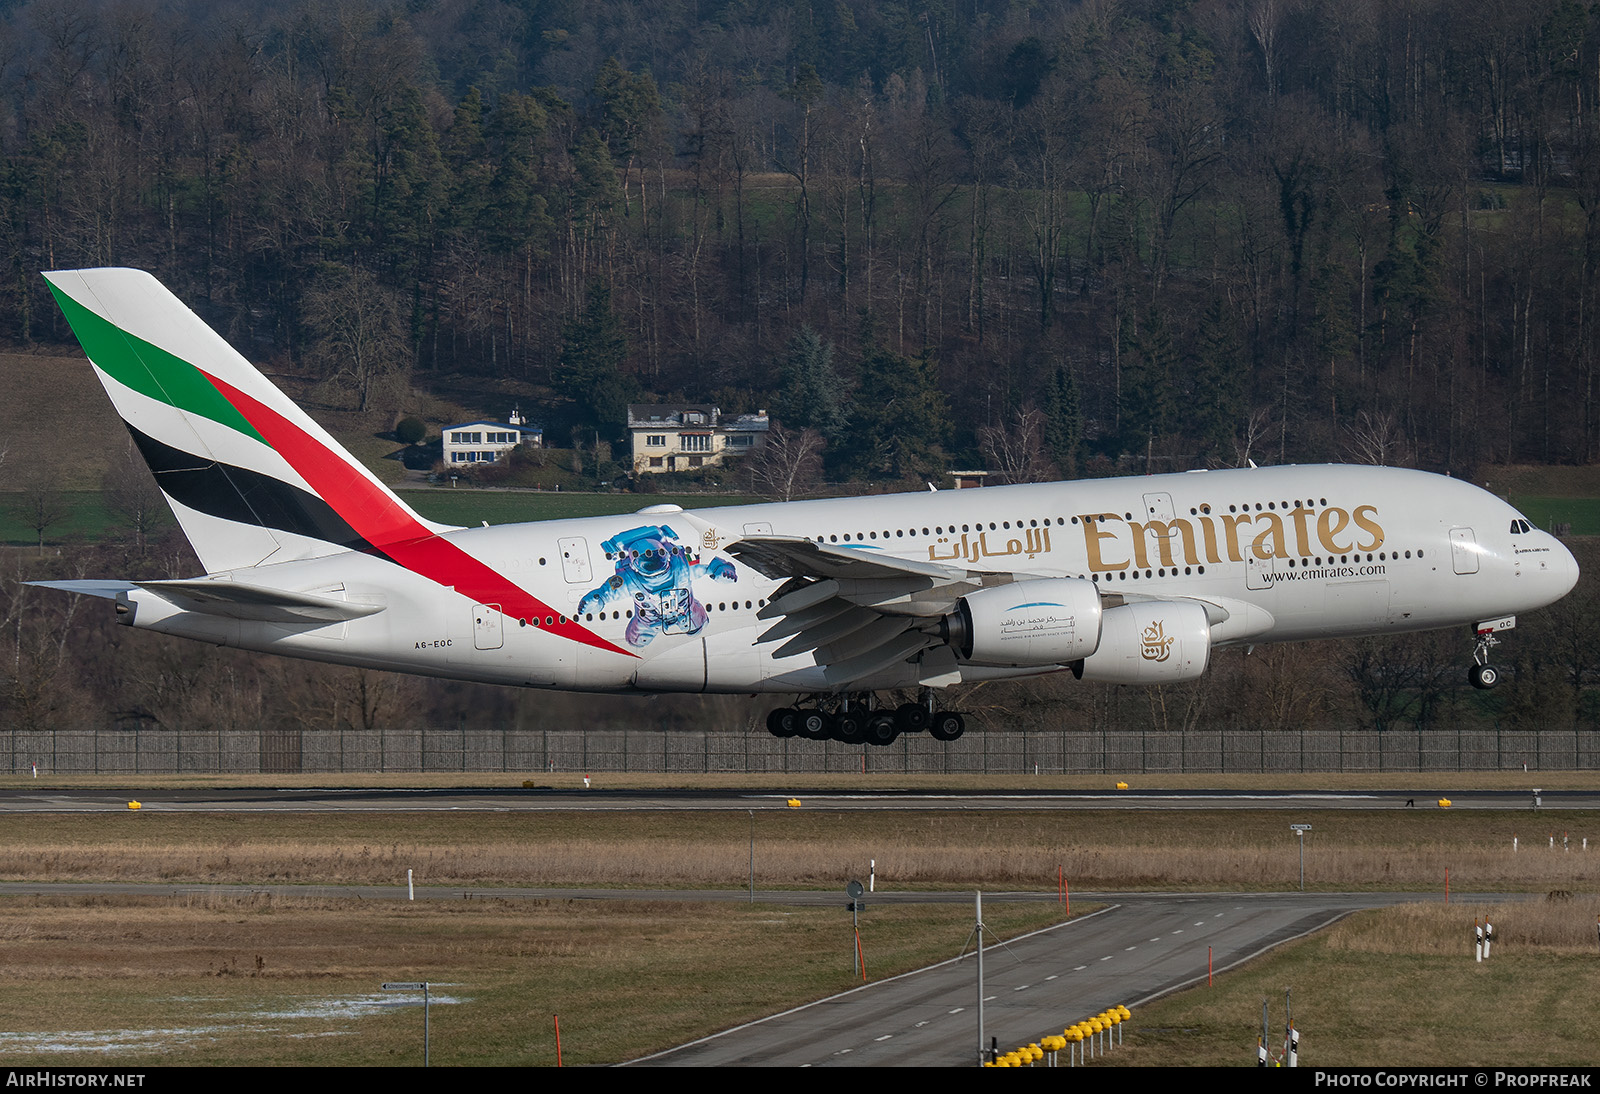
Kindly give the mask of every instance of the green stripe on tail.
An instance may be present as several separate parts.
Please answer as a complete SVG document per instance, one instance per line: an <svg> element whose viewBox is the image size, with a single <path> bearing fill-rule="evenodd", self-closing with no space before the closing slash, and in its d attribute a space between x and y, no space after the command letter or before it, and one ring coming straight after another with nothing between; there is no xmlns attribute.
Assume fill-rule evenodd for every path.
<svg viewBox="0 0 1600 1094"><path fill-rule="evenodd" d="M50 283L50 289L89 358L104 371L125 386L166 404L210 419L265 444L265 440L249 421L225 398L198 368L154 345L127 333Z"/></svg>

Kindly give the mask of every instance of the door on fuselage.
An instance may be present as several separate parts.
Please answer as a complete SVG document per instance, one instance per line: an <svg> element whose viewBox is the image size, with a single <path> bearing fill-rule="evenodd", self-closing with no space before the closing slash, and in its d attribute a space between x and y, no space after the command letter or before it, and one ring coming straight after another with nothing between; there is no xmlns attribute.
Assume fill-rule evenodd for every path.
<svg viewBox="0 0 1600 1094"><path fill-rule="evenodd" d="M1450 529L1453 568L1456 574L1465 575L1477 573L1479 569L1479 549L1472 529L1463 527Z"/></svg>
<svg viewBox="0 0 1600 1094"><path fill-rule="evenodd" d="M1272 575L1275 570L1276 557L1270 556L1265 560L1258 558L1252 545L1246 544L1244 550L1246 564L1247 588L1254 590L1266 590L1273 587Z"/></svg>
<svg viewBox="0 0 1600 1094"><path fill-rule="evenodd" d="M565 580L570 584L591 584L593 580L593 573L586 539L582 537L567 537L558 540L558 549L561 554L561 563Z"/></svg>
<svg viewBox="0 0 1600 1094"><path fill-rule="evenodd" d="M472 608L474 623L473 632L475 649L488 650L500 649L503 644L502 615L499 605L487 604L474 604Z"/></svg>

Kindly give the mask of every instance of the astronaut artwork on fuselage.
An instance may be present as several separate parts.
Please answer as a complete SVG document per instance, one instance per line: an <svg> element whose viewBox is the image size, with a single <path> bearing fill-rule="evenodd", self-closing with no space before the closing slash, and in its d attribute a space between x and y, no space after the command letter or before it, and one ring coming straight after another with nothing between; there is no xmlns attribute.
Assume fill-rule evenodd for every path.
<svg viewBox="0 0 1600 1094"><path fill-rule="evenodd" d="M965 723L938 698L953 686L1057 672L1111 684L1176 684L1204 675L1216 649L1302 639L1387 634L1467 624L1475 637L1471 683L1488 688L1499 678L1487 655L1519 613L1549 604L1574 587L1579 571L1567 547L1490 493L1460 480L1403 469L1330 465L1239 469L709 508L651 505L636 514L465 528L424 519L149 274L122 268L47 273L46 280L206 571L199 577L159 580L73 580L37 584L115 601L119 623L207 642L336 663L519 686L618 692L764 693L795 697L766 720L771 733L885 745L907 731L954 741Z"/></svg>
<svg viewBox="0 0 1600 1094"><path fill-rule="evenodd" d="M695 635L703 630L709 617L693 586L697 578L729 583L738 581L734 564L718 557L702 563L700 556L682 544L670 526L652 525L633 528L601 542L606 559L615 561L614 574L579 600L579 613L598 612L619 601L627 603L632 615L623 637L631 647L644 648L660 634Z"/></svg>

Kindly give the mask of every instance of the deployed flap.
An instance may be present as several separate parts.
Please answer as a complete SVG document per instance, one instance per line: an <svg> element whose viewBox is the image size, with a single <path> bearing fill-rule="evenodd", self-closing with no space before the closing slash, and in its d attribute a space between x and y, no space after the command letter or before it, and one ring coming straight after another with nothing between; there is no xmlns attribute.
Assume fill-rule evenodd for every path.
<svg viewBox="0 0 1600 1094"><path fill-rule="evenodd" d="M903 558L872 548L818 543L805 538L756 535L734 540L725 550L739 561L773 580L790 579L757 616L775 622L761 634L759 642L786 640L772 654L779 659L811 653L814 663L824 668L827 685L839 690L942 643L935 625L956 608L958 599L984 586L1012 582L1018 575L977 570ZM941 684L960 680L952 656L936 660L922 675Z"/></svg>
<svg viewBox="0 0 1600 1094"><path fill-rule="evenodd" d="M229 580L195 579L142 581L134 584L187 610L232 618L271 622L335 622L363 617L384 610L382 605L355 603L316 594L290 592L250 585Z"/></svg>

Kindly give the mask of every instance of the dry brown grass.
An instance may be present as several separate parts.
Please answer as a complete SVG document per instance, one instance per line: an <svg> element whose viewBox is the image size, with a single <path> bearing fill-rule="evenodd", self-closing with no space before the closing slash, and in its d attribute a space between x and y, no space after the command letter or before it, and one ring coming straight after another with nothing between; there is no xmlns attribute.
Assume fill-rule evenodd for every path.
<svg viewBox="0 0 1600 1094"><path fill-rule="evenodd" d="M1292 989L1294 1017L1301 1032L1301 1066L1591 1066L1600 1061L1600 1025L1592 1003L1600 989L1600 946L1594 933L1599 900L1585 898L1559 901L1534 900L1487 905L1433 903L1398 907L1354 915L1321 935L1268 956L1216 981L1139 1009L1127 1029L1127 1047L1102 1062L1119 1066L1249 1066L1253 1061L1264 998L1269 1002L1273 1051L1281 1049L1286 988ZM1500 937L1488 962L1473 958L1474 918L1490 916Z"/></svg>
<svg viewBox="0 0 1600 1094"><path fill-rule="evenodd" d="M1326 934L1325 944L1330 951L1368 954L1419 955L1454 957L1471 952L1474 923L1486 919L1494 924L1497 937L1494 948L1500 956L1537 954L1594 957L1600 953L1600 941L1596 929L1600 898L1593 896L1555 898L1547 897L1500 903L1414 904L1386 910L1382 915L1345 920Z"/></svg>
<svg viewBox="0 0 1600 1094"><path fill-rule="evenodd" d="M1454 891L1600 890L1600 818L1581 812L1542 815L1408 810L1279 814L1267 812L831 812L802 810L758 813L755 819L757 881L767 887L828 887L865 874L874 859L880 884L895 887L1053 888L1059 866L1074 889L1179 888L1282 889L1298 885L1299 851L1287 827L1291 820L1313 823L1305 861L1308 888L1443 889L1447 869ZM737 812L628 812L299 816L293 815L98 814L61 817L0 816L0 877L15 880L106 880L251 884L401 884L411 868L419 884L660 887L743 887L748 873L750 818ZM1547 849L1550 818L1571 834L1571 853ZM1588 854L1575 849L1591 831L1597 838ZM1512 832L1521 835L1522 851L1511 852Z"/></svg>

